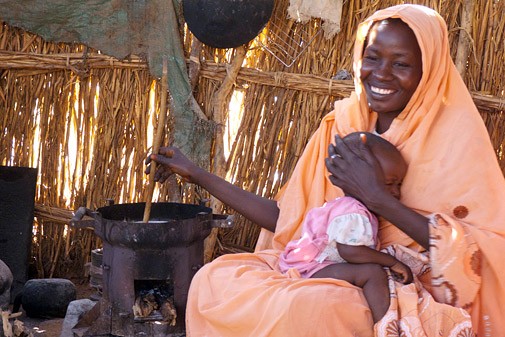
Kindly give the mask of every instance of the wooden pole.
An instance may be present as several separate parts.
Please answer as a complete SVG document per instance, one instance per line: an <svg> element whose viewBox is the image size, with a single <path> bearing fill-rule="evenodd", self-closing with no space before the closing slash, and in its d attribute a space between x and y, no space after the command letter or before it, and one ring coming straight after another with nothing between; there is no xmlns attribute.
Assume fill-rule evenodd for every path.
<svg viewBox="0 0 505 337"><path fill-rule="evenodd" d="M459 35L457 51L455 63L458 71L463 79L465 79L467 65L468 55L470 54L471 44L472 25L473 5L474 7L473 0L464 0L463 5L461 16L461 25Z"/></svg>
<svg viewBox="0 0 505 337"><path fill-rule="evenodd" d="M216 92L213 98L212 108L214 121L218 124L217 131L215 137L214 154L213 173L221 177L225 177L226 173L226 162L224 154L224 147L223 143L224 131L226 120L226 115L232 94L236 84L236 80L246 55L248 48L244 45L236 48L236 53L227 72L227 74L220 87ZM213 228L210 234L204 241L204 263L210 262L213 258L213 254L218 235L219 228ZM211 207L214 213L219 213L222 209L222 202L211 195Z"/></svg>
<svg viewBox="0 0 505 337"><path fill-rule="evenodd" d="M163 59L163 65L161 83L161 97L160 110L156 132L155 137L153 141L153 153L158 153L161 143L163 137L163 133L165 128L165 121L167 113L167 107L166 107L168 88L168 66L166 56ZM143 222L149 222L150 214L155 183L154 178L155 173L156 169L156 162L152 161L150 164L151 166L150 170L146 203L144 211Z"/></svg>

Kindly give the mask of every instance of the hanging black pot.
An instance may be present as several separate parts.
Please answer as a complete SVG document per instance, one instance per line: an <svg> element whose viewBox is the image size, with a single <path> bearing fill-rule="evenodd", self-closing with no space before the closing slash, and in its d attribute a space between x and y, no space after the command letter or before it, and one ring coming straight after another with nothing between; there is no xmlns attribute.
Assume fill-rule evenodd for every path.
<svg viewBox="0 0 505 337"><path fill-rule="evenodd" d="M183 7L184 17L190 31L203 43L209 46L217 48L234 48L249 42L257 36L269 20L273 10L274 0L183 0Z"/></svg>

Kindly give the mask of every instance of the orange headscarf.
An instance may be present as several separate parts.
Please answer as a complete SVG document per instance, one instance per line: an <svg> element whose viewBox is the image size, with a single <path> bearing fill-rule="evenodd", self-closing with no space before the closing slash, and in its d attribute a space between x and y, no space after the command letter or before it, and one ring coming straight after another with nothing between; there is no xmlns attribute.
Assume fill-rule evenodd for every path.
<svg viewBox="0 0 505 337"><path fill-rule="evenodd" d="M280 216L273 242L274 249L282 250L288 241L298 236L303 218L307 211L341 194L340 190L330 183L324 161L327 156L327 148L336 133L342 136L355 131L374 131L377 113L369 111L363 86L359 78L359 71L366 35L373 22L389 18L400 18L414 31L422 54L423 74L418 87L405 109L393 122L390 127L382 136L398 147L407 161L409 168L402 187L402 203L426 216L436 216L448 223L454 233L461 241L476 245L480 251L478 264L482 279L482 286L477 285L471 296L473 301L469 308L476 331L481 335L499 336L505 330L503 302L505 298L505 278L499 276L505 265L502 252L505 248L505 181L484 124L467 88L458 73L450 55L446 24L439 14L427 7L416 5L400 5L378 11L360 25L357 34L354 53L355 91L349 98L336 102L334 110L326 116L308 144L296 167L290 180L279 195ZM394 244L421 249L416 243L393 225L386 225L381 228L380 238L383 246ZM444 247L444 254L451 254L451 247ZM438 270L437 263L432 257L433 270ZM453 279L462 278L466 275L452 275Z"/></svg>

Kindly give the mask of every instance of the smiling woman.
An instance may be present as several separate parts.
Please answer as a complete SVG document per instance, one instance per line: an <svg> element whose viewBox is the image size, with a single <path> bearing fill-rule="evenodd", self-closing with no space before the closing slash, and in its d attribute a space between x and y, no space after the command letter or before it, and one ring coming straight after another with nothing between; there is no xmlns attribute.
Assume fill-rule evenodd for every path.
<svg viewBox="0 0 505 337"><path fill-rule="evenodd" d="M413 31L401 19L388 19L375 23L370 30L364 52L360 73L360 77L363 84L370 109L380 114L376 127L377 132L382 133L386 131L395 117L404 109L417 88L422 76L422 54Z"/></svg>

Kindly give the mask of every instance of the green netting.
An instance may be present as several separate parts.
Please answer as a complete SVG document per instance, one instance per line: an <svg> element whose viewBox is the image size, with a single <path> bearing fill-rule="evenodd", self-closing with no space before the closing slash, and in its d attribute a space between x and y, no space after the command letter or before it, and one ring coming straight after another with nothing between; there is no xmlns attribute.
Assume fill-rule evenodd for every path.
<svg viewBox="0 0 505 337"><path fill-rule="evenodd" d="M0 0L1 20L39 35L48 41L70 43L75 42L85 44L106 54L121 59L134 55L145 57L148 62L151 74L157 78L161 78L163 58L166 58L168 63L168 87L171 95L170 106L173 143L194 160L204 165L208 156L212 131L211 125L200 117L198 111L199 107L194 101L188 76L184 54L181 43L177 13L180 13L180 1L144 0L122 0L118 1L108 0L77 1L69 0L30 0L16 1Z"/></svg>

